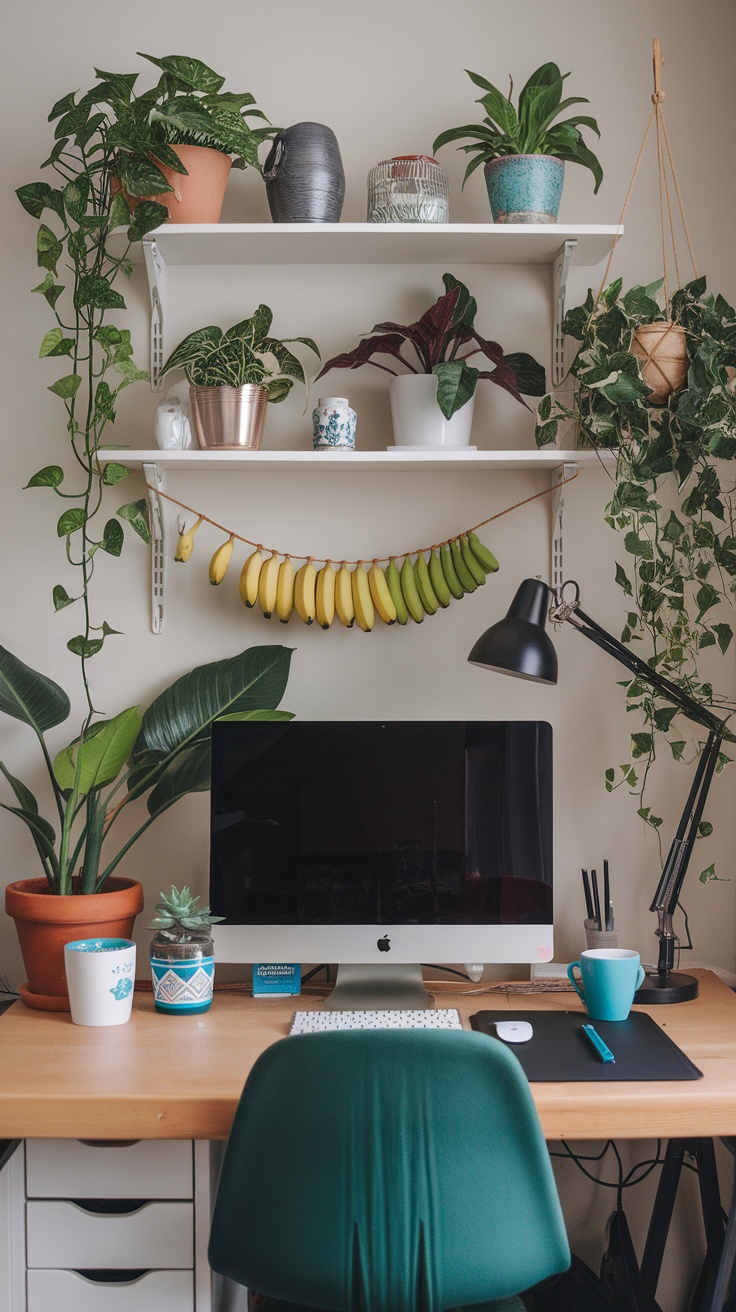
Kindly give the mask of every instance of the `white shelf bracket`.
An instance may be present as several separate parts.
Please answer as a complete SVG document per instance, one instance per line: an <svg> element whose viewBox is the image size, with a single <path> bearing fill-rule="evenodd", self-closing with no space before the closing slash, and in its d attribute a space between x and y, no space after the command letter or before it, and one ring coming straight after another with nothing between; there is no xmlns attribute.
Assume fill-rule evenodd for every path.
<svg viewBox="0 0 736 1312"><path fill-rule="evenodd" d="M142 243L149 286L151 311L150 332L150 379L151 391L162 391L161 371L164 363L163 342L165 291L166 277L166 263L155 240L144 238Z"/></svg>
<svg viewBox="0 0 736 1312"><path fill-rule="evenodd" d="M154 634L162 634L165 624L165 532L162 500L158 493L163 489L163 475L155 463L144 462L142 467L146 482L150 508L151 534L151 627Z"/></svg>
<svg viewBox="0 0 736 1312"><path fill-rule="evenodd" d="M565 375L563 322L565 314L566 289L569 270L577 245L577 240L571 239L565 241L558 252L552 264L553 292L553 307L554 317L552 347L552 379L554 387L559 386Z"/></svg>
<svg viewBox="0 0 736 1312"><path fill-rule="evenodd" d="M551 485L553 489L552 508L551 561L550 571L552 588L558 598L564 581L563 558L563 527L564 489L566 482L575 476L577 465L573 462L566 462L553 471L551 477Z"/></svg>

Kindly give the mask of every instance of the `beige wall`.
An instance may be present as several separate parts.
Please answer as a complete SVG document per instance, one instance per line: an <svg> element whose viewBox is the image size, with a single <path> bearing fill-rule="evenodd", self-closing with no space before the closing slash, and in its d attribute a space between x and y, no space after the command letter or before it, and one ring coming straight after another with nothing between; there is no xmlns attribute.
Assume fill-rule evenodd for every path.
<svg viewBox="0 0 736 1312"><path fill-rule="evenodd" d="M571 70L570 94L587 94L602 131L603 186L596 198L586 171L569 166L560 218L569 223L616 223L650 107L652 36L662 39L668 125L700 268L731 301L736 295L732 240L736 184L729 151L736 99L732 69L736 45L736 14L731 0L658 0L460 1L378 0L365 5L324 0L283 0L279 6L237 0L151 4L130 0L107 20L90 0L33 0L9 8L4 23L2 228L4 416L0 598L3 644L74 691L76 716L81 714L76 663L64 646L79 625L73 609L53 616L50 591L57 581L74 588L54 526L59 507L47 492L20 492L34 470L65 455L61 405L45 390L55 366L35 359L40 339L51 323L44 301L27 293L40 280L34 257L34 224L15 201L13 188L33 180L49 149L48 109L69 88L90 86L93 66L117 70L141 68L134 51L194 53L226 75L229 88L251 90L272 121L287 124L308 118L329 123L339 136L347 178L345 220L363 220L368 168L391 154L428 152L438 131L476 116L466 65L504 86L511 71L518 88L532 69L549 58ZM477 634L503 612L521 577L548 572L550 509L542 500L501 520L487 537L503 566L485 589L418 627L362 633L274 627L240 606L231 580L216 593L206 582L206 560L219 539L203 528L192 563L170 570L170 609L163 637L148 630L148 553L130 538L121 561L100 561L95 582L95 615L122 631L91 665L95 705L108 715L151 696L192 664L233 654L246 645L282 641L296 647L285 706L306 718L538 717L555 727L557 959L569 960L581 946L580 866L612 862L620 937L651 959L654 949L649 903L659 862L656 840L642 828L629 797L604 794L603 770L625 760L630 729L615 666L568 631L558 635L561 679L554 691L499 679L467 666L465 656ZM541 484L514 472L483 475L342 475L334 477L177 477L171 492L247 535L295 552L382 555L446 536L519 500ZM344 348L379 318L411 316L441 291L440 271L409 267L398 270L196 270L186 284L172 278L168 346L202 322L235 320L264 298L274 307L276 333L314 335L326 356ZM735 882L700 885L696 873L712 860L730 881L734 840L733 779L729 772L715 782L709 809L716 835L696 855L684 896L697 959L736 969ZM587 609L616 632L624 607L612 571L623 550L602 520L608 478L588 472L566 493L565 570L580 582ZM548 363L549 305L546 273L456 269L480 298L479 327L511 350L528 349ZM207 800L199 796L173 810L134 848L124 869L144 882L148 902L173 879L206 890ZM629 282L654 279L660 271L655 162L650 151L638 181L613 270ZM391 439L383 375L332 375L359 411L359 446L379 448ZM475 441L490 446L530 445L529 416L487 387L479 402ZM121 445L151 446L155 396L142 384L125 395L115 432ZM441 153L451 181L451 219L482 222L489 216L480 172L461 193L463 157L450 148ZM262 181L251 170L232 179L224 217L233 221L268 219ZM43 787L33 742L22 725L2 724L2 759L32 786ZM665 841L681 806L691 772L660 762L652 796L665 816ZM5 881L36 872L30 840L7 815L0 823ZM308 421L294 398L269 417L268 444L308 447ZM145 363L147 290L139 268L127 293L137 355ZM12 926L0 921L0 975L23 978ZM720 687L734 693L731 655L716 673ZM326 804L339 805L341 780L326 780ZM575 276L573 300L589 285L585 270ZM143 495L137 475L129 480L130 497Z"/></svg>

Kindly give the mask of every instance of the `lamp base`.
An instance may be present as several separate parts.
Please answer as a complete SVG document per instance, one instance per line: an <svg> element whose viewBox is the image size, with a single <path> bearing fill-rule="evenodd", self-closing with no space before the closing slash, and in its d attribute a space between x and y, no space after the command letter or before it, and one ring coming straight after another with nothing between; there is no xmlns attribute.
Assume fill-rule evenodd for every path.
<svg viewBox="0 0 736 1312"><path fill-rule="evenodd" d="M674 1004L692 1000L698 997L698 981L694 976L670 971L663 976L656 972L646 976L642 984L635 994L634 1002L643 1005Z"/></svg>

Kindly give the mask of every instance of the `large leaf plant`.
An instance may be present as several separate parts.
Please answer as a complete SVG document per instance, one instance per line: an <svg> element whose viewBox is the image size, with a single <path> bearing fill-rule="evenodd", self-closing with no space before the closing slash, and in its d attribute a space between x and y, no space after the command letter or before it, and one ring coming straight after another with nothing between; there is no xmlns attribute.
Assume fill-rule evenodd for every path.
<svg viewBox="0 0 736 1312"><path fill-rule="evenodd" d="M191 333L178 345L163 367L162 376L173 369L182 368L190 385L198 386L239 388L246 385L261 385L267 388L269 402L280 402L288 396L295 379L307 386L303 366L287 345L296 342L305 345L320 358L318 347L312 339L304 337L278 339L269 335L273 316L269 306L260 304L252 316L235 324L227 332L214 325L206 326Z"/></svg>
<svg viewBox="0 0 736 1312"><path fill-rule="evenodd" d="M433 144L433 152L451 141L469 141L457 148L471 156L462 183L481 165L500 157L526 155L544 155L583 165L593 173L596 194L603 177L600 162L586 144L579 128L584 127L601 136L595 118L577 113L560 121L560 115L572 105L588 103L585 97L563 97L564 83L569 74L562 74L556 63L548 62L534 71L518 95L518 109L512 104L513 82L508 97L481 75L465 70L473 83L485 93L476 101L483 106L486 115L480 124L469 124L446 130L438 135Z"/></svg>
<svg viewBox="0 0 736 1312"><path fill-rule="evenodd" d="M4 809L19 817L30 831L50 893L58 894L99 893L132 845L165 810L191 792L207 790L210 785L210 726L217 719L288 721L293 715L277 709L286 685L292 651L279 645L249 648L234 657L195 668L158 695L143 714L131 706L110 720L96 720L52 757L45 735L66 721L70 713L70 698L56 682L30 667L4 648L0 648L0 711L26 724L36 735L49 778L53 819L43 816L33 791L0 762L0 770L14 793L16 805L2 804ZM114 828L125 808L145 795L148 815L128 837L122 835L116 847Z"/></svg>
<svg viewBox="0 0 736 1312"><path fill-rule="evenodd" d="M447 272L443 276L445 291L417 322L405 325L389 321L377 324L353 350L333 357L324 364L317 380L333 368L353 369L370 364L393 375L401 372L373 358L379 356L394 358L406 371L416 374L434 374L437 379L437 401L444 416L448 419L474 396L478 380L486 379L507 391L524 406L523 395L541 396L545 389L545 371L530 355L521 352L506 354L498 343L483 338L474 327L478 304L464 284ZM479 369L467 362L474 356L482 356L493 365L493 369ZM404 354L407 347L411 348L411 355Z"/></svg>
<svg viewBox="0 0 736 1312"><path fill-rule="evenodd" d="M612 454L613 493L605 512L607 523L620 534L626 558L615 563L615 575L628 607L621 640L636 647L650 664L705 706L731 714L727 698L713 689L709 656L728 653L733 640L731 612L736 594L736 504L733 475L736 452L736 312L721 295L709 295L702 277L675 292L664 309L659 302L661 281L623 292L621 279L612 284L596 299L590 291L584 304L568 312L563 327L580 345L570 371L572 399L562 400L566 392L544 396L537 410L536 443L541 447L557 442L560 425L573 425L578 444ZM643 717L643 728L631 735L630 761L606 771L606 788L625 786L637 797L641 819L657 830L662 822L646 801L646 785L659 737L676 759L687 759L692 752L676 710L634 678L626 684L627 708ZM641 361L631 350L637 326L668 320L683 326L690 360L685 388L660 407L649 405L650 388L641 376ZM700 874L704 883L716 873L711 865ZM701 823L701 834L711 833L710 823ZM730 758L721 753L719 768Z"/></svg>

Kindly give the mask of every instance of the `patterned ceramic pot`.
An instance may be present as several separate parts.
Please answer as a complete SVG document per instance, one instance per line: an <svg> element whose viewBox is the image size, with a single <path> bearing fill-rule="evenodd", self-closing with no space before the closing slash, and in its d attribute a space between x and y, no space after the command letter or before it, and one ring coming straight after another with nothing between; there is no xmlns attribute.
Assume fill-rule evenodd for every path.
<svg viewBox="0 0 736 1312"><path fill-rule="evenodd" d="M357 418L355 412L349 405L347 398L337 397L319 398L317 408L312 412L313 428L313 446L315 450L345 449L354 451Z"/></svg>
<svg viewBox="0 0 736 1312"><path fill-rule="evenodd" d="M150 959L155 1006L156 1010L169 1014L195 1014L207 1011L212 1002L214 978L214 960L212 939L208 937L199 937L173 942L160 932L152 939L150 947Z"/></svg>
<svg viewBox="0 0 736 1312"><path fill-rule="evenodd" d="M542 155L503 156L489 161L483 167L494 223L556 223L564 178L564 162L553 157Z"/></svg>
<svg viewBox="0 0 736 1312"><path fill-rule="evenodd" d="M339 222L345 193L345 177L338 143L333 131L325 125L312 122L301 122L277 133L263 169L269 206L273 222Z"/></svg>

